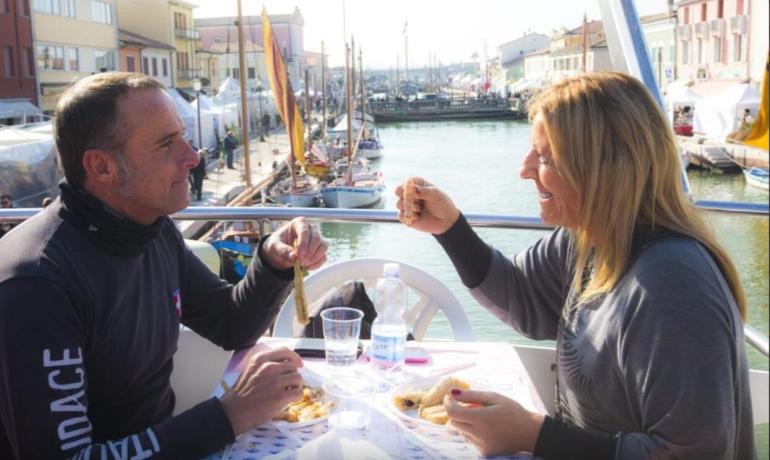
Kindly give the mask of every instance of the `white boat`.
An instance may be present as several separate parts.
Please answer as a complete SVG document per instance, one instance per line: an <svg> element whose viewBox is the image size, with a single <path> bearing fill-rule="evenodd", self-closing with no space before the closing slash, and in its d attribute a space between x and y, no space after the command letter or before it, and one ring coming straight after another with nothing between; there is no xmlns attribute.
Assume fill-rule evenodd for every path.
<svg viewBox="0 0 770 460"><path fill-rule="evenodd" d="M317 207L319 194L321 187L317 180L311 176L303 175L296 176L296 183L292 191L292 177L285 178L279 182L271 189L270 194L277 202L294 207Z"/></svg>
<svg viewBox="0 0 770 460"><path fill-rule="evenodd" d="M372 138L368 139L365 139L359 142L359 145L357 151L357 155L368 160L376 159L381 157L382 153L382 146L377 138Z"/></svg>
<svg viewBox="0 0 770 460"><path fill-rule="evenodd" d="M337 179L326 187L321 189L320 194L325 207L332 208L345 208L343 209L370 207L376 204L380 201L384 186L380 173L363 173L359 174L354 174L352 180L349 182L344 178Z"/></svg>
<svg viewBox="0 0 770 460"><path fill-rule="evenodd" d="M743 170L743 173L746 179L747 184L766 190L770 190L769 180L770 176L770 172L767 170L755 167L753 167L747 170Z"/></svg>

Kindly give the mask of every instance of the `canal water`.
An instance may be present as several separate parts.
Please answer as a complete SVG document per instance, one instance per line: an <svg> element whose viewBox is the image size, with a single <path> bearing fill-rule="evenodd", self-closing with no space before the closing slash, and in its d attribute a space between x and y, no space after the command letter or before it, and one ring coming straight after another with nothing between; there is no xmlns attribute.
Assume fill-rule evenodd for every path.
<svg viewBox="0 0 770 460"><path fill-rule="evenodd" d="M537 217L539 208L533 182L520 179L518 173L521 160L529 149L530 127L525 121L478 121L407 122L380 125L379 130L384 149L383 157L373 162L373 168L382 171L386 185L384 198L379 206L385 209L395 209L394 188L410 175L418 175L426 178L449 193L460 210L469 213L499 214ZM517 343L532 343L489 314L469 295L444 252L433 237L399 224L371 224L323 223L320 229L329 243L329 262L358 257L383 257L399 260L422 268L446 284L464 306L478 340L505 340ZM768 217L742 217L713 215L709 218L721 243L727 247L737 265L748 296L751 324L764 333L768 334ZM742 176L706 175L691 171L689 175L694 196L698 199L768 202L768 192L746 186ZM525 248L544 235L543 231L531 231L496 229L476 229L483 239L506 254L513 254ZM443 316L439 314L430 325L427 336L452 339L451 329ZM750 350L751 368L768 369L768 359Z"/></svg>

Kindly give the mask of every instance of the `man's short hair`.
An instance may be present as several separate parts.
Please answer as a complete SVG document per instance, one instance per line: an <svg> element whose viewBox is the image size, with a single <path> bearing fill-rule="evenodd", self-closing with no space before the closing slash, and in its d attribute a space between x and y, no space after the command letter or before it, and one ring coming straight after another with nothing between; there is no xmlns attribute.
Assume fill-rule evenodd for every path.
<svg viewBox="0 0 770 460"><path fill-rule="evenodd" d="M72 186L81 186L85 177L85 171L82 163L84 153L90 149L101 149L118 155L128 136L127 123L120 123L118 112L118 102L134 89L152 89L163 90L164 86L155 79L138 73L116 72L94 74L80 80L64 92L57 105L55 116L55 137L65 177Z"/></svg>

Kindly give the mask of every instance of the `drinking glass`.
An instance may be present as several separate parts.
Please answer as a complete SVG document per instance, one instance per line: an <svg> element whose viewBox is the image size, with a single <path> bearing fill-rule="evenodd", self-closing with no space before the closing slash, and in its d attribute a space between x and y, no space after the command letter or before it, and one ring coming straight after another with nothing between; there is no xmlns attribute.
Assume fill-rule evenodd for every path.
<svg viewBox="0 0 770 460"><path fill-rule="evenodd" d="M356 360L357 350L361 326L361 321L363 317L363 312L357 309L345 307L336 307L321 311L325 344L326 360L326 365L337 369L352 366Z"/></svg>

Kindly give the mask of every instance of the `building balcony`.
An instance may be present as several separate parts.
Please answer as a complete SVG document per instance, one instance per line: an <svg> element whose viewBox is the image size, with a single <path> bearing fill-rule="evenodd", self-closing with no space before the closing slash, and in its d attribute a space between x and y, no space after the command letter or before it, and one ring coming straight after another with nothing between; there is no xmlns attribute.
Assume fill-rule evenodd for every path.
<svg viewBox="0 0 770 460"><path fill-rule="evenodd" d="M199 40L199 32L193 29L189 29L175 28L174 30L176 38L180 39L193 40Z"/></svg>
<svg viewBox="0 0 770 460"><path fill-rule="evenodd" d="M197 69L177 69L177 75L178 79L183 80L192 80L196 78L200 78L201 72Z"/></svg>
<svg viewBox="0 0 770 460"><path fill-rule="evenodd" d="M709 24L706 22L701 22L694 24L695 34L696 38L704 38L702 39L708 38L709 30Z"/></svg>
<svg viewBox="0 0 770 460"><path fill-rule="evenodd" d="M740 15L742 16L737 16L730 18L730 29L731 33L736 34L742 35L746 34L747 30L748 21L746 15Z"/></svg>
<svg viewBox="0 0 770 460"><path fill-rule="evenodd" d="M688 41L692 39L692 26L690 25L682 25L677 28L677 33L679 40L683 40Z"/></svg>
<svg viewBox="0 0 770 460"><path fill-rule="evenodd" d="M725 36L726 22L724 18L715 19L710 21L709 26L711 36L720 37L720 38Z"/></svg>

